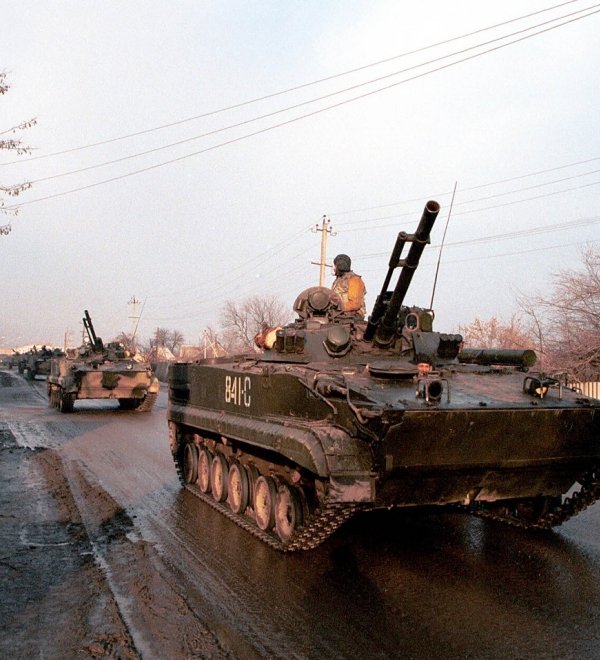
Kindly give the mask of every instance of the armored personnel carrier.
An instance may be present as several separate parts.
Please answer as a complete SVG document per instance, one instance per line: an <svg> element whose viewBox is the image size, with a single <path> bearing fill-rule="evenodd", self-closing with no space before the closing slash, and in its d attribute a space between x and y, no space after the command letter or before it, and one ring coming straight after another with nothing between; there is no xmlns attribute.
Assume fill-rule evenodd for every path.
<svg viewBox="0 0 600 660"><path fill-rule="evenodd" d="M22 360L19 373L25 372L26 377L30 380L34 380L39 375L46 377L50 374L50 370L51 360L53 356L59 356L62 354L60 350L53 350L48 348L44 345L39 349L35 346L29 351L22 356Z"/></svg>
<svg viewBox="0 0 600 660"><path fill-rule="evenodd" d="M410 283L440 207L430 200L414 235L400 232L390 259L388 272L368 323L343 311L339 297L330 289L315 286L300 293L294 305L298 320L265 336L263 353L175 364L170 367L168 418L170 447L181 483L202 500L273 547L288 551L314 548L357 511L368 509L432 505L455 507L525 527L548 528L559 524L600 498L600 401L586 398L545 373L533 370L537 358L533 350L462 350L461 335L433 331L433 310L403 305ZM394 289L387 291L396 267L401 269ZM401 253L408 243L410 247L404 260Z"/></svg>
<svg viewBox="0 0 600 660"><path fill-rule="evenodd" d="M50 404L65 413L73 411L75 401L81 399L108 399L117 400L121 409L147 412L151 410L157 397L159 389L158 379L153 375L149 362L137 360L126 351L121 343L115 342L104 344L101 338L96 335L89 312L85 309L83 322L89 341L77 349L68 349L66 354L52 358L50 372L48 379L48 395Z"/></svg>

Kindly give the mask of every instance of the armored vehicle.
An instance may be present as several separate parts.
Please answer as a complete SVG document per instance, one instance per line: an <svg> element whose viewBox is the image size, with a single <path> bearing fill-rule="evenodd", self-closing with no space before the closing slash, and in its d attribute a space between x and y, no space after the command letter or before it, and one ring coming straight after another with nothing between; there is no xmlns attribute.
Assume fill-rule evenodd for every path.
<svg viewBox="0 0 600 660"><path fill-rule="evenodd" d="M14 367L18 368L21 360L21 355L16 349L12 349L13 353L7 356L4 360L4 364L10 371ZM22 370L19 372L22 373Z"/></svg>
<svg viewBox="0 0 600 660"><path fill-rule="evenodd" d="M12 357L11 367L16 366L19 374L23 374L26 368L28 359L29 351L21 353L15 351Z"/></svg>
<svg viewBox="0 0 600 660"><path fill-rule="evenodd" d="M117 400L121 409L144 411L151 411L160 389L158 379L153 375L149 363L135 358L126 351L121 343L115 342L104 344L101 338L96 335L89 312L85 309L83 323L89 340L78 349L67 349L66 354L52 358L50 372L48 379L48 395L50 404L65 413L73 411L75 401L79 399L108 399Z"/></svg>
<svg viewBox="0 0 600 660"><path fill-rule="evenodd" d="M50 374L50 370L51 360L53 356L60 356L62 353L58 350L53 350L48 348L44 345L39 349L35 346L29 351L21 356L22 358L19 369L20 373L25 372L27 379L34 380L39 375L46 377Z"/></svg>
<svg viewBox="0 0 600 660"><path fill-rule="evenodd" d="M295 301L296 321L263 336L263 353L174 364L170 367L168 417L170 447L179 477L187 489L271 546L286 551L314 548L358 510L433 505L452 507L526 527L549 528L573 516L600 497L600 401L586 398L545 373L533 370L537 358L533 350L463 350L461 335L433 331L433 310L404 304L405 296L440 207L437 202L428 201L415 234L399 233L390 261L387 275L368 322L344 312L339 297L332 290L318 286L303 291ZM396 267L400 269L395 288L387 290ZM401 255L406 244L410 245L405 259Z"/></svg>

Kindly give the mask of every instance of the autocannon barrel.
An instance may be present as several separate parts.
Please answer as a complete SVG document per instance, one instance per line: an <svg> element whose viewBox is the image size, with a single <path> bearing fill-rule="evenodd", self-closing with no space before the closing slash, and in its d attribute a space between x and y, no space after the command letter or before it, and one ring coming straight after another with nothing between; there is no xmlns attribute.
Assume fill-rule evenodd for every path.
<svg viewBox="0 0 600 660"><path fill-rule="evenodd" d="M384 345L389 344L395 334L398 314L403 303L414 273L419 263L420 257L426 244L428 243L431 230L440 210L440 206L438 202L431 200L426 203L419 225L413 236L407 236L406 241L412 243L406 258L403 262L399 278L382 319L378 324L375 334L375 341L379 344Z"/></svg>
<svg viewBox="0 0 600 660"><path fill-rule="evenodd" d="M84 310L84 314L83 323L89 338L91 344L94 349L97 349L100 343L94 329L90 315L88 310Z"/></svg>
<svg viewBox="0 0 600 660"><path fill-rule="evenodd" d="M535 351L528 349L483 349L465 348L458 355L459 362L464 363L484 365L509 365L529 368L533 366L537 359Z"/></svg>

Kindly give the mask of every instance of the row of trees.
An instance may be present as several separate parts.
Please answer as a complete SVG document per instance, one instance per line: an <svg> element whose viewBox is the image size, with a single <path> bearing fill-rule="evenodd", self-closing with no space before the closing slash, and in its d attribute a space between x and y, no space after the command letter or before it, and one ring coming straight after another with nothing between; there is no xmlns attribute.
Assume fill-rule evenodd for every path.
<svg viewBox="0 0 600 660"><path fill-rule="evenodd" d="M242 353L255 350L254 337L265 325L271 327L285 324L290 321L290 313L280 300L271 294L264 296L252 296L240 302L226 301L220 315L220 329L216 330L210 326L205 328L201 343L209 356ZM152 360L163 359L171 354L177 356L183 348L185 339L180 331L157 326L150 338L138 343L131 334L122 332L114 339L120 342L129 350L133 352L137 350L148 356Z"/></svg>

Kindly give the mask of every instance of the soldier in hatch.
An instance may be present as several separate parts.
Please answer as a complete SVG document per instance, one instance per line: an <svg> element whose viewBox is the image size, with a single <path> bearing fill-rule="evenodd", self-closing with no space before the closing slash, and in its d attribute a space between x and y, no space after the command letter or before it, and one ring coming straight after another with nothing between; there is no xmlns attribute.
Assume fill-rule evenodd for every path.
<svg viewBox="0 0 600 660"><path fill-rule="evenodd" d="M342 301L344 311L352 313L362 318L366 315L365 299L366 289L364 284L362 278L351 270L351 260L349 256L344 254L338 254L334 260L334 273L336 277L331 287L340 297Z"/></svg>

